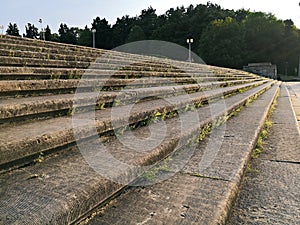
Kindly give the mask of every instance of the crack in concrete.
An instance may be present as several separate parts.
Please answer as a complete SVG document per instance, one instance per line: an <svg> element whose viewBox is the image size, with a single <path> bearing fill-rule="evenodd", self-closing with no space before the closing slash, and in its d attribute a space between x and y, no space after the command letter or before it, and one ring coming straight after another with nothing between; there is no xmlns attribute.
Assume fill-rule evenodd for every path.
<svg viewBox="0 0 300 225"><path fill-rule="evenodd" d="M202 174L195 172L179 172L183 175L187 175L196 177L208 179L215 180L223 181L227 182L231 182L230 180L221 178L219 177L215 177Z"/></svg>
<svg viewBox="0 0 300 225"><path fill-rule="evenodd" d="M268 160L271 162L285 163L292 164L300 164L300 162L296 161L292 161L282 160Z"/></svg>

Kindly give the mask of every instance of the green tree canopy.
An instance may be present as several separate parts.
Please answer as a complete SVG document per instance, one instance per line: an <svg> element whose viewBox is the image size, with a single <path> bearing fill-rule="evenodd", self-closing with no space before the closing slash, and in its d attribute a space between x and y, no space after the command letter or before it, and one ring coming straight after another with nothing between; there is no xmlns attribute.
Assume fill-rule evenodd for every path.
<svg viewBox="0 0 300 225"><path fill-rule="evenodd" d="M227 19L221 19L213 21L210 26L208 26L206 30L203 34L200 39L200 47L199 51L201 56L203 56L204 61L209 64L222 66L233 67L240 67L245 64L243 50L245 49L245 45L242 34L242 27L237 21L230 17L225 18Z"/></svg>
<svg viewBox="0 0 300 225"><path fill-rule="evenodd" d="M146 38L145 34L141 27L137 25L136 25L132 27L130 33L129 33L127 41L128 43L131 42L143 40L147 39Z"/></svg>
<svg viewBox="0 0 300 225"><path fill-rule="evenodd" d="M86 25L84 29L79 29L78 32L78 44L84 46L92 47L92 32Z"/></svg>
<svg viewBox="0 0 300 225"><path fill-rule="evenodd" d="M112 31L113 47L116 47L122 45L127 42L128 36L130 32L136 21L136 18L128 17L130 16L126 15L121 18L117 18L116 24L112 26Z"/></svg>
<svg viewBox="0 0 300 225"><path fill-rule="evenodd" d="M61 24L58 33L59 31L59 41L63 43L73 44L77 44L77 29L75 28L67 28L69 27L65 24Z"/></svg>
<svg viewBox="0 0 300 225"><path fill-rule="evenodd" d="M100 17L98 17L93 21L92 25L92 29L96 29L96 47L98 48L107 49L111 49L112 47L112 31L111 27L106 19L100 19Z"/></svg>
<svg viewBox="0 0 300 225"><path fill-rule="evenodd" d="M7 35L18 36L20 36L18 27L16 23L12 24L13 23L9 23L8 28L6 32Z"/></svg>
<svg viewBox="0 0 300 225"><path fill-rule="evenodd" d="M50 27L47 25L47 27L45 29L45 40L48 41L52 41L53 39Z"/></svg>
<svg viewBox="0 0 300 225"><path fill-rule="evenodd" d="M136 25L140 26L144 33L147 39L150 39L154 31L157 27L157 18L156 10L154 9L150 6L148 9L142 10L141 15L137 18Z"/></svg>
<svg viewBox="0 0 300 225"><path fill-rule="evenodd" d="M37 28L33 25L35 24L28 23L26 27L25 25L26 34L23 35L23 36L28 38L37 39L39 37L39 33Z"/></svg>

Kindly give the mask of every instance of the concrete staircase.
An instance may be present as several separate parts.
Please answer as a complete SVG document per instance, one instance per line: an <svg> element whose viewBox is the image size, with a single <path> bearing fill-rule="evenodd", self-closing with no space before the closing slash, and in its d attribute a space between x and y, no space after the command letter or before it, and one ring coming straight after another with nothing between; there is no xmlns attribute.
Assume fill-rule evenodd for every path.
<svg viewBox="0 0 300 225"><path fill-rule="evenodd" d="M184 162L168 166L166 173L154 174L158 178L167 174L175 174L177 184L188 182L191 177L196 186L204 181L215 178L227 181L226 185L217 184L233 194L225 201L229 206L234 198L232 187L237 188L268 111L279 89L280 83L242 71L205 65L131 54L7 36L0 36L0 188L0 224L64 224L79 223L101 208L113 198L128 187L153 183L153 172L157 166L173 155L179 154ZM236 147L229 148L234 143L246 149L237 159L235 166L236 174L226 178L224 174L233 168L218 166L218 176L210 171L205 175L196 176L196 171L187 168L191 157L195 162L200 159L191 156L199 151L197 145L203 143L204 136L219 126L230 122L234 125L227 126L233 130L239 130L238 139L227 143L226 147L219 147L220 152L235 155ZM134 218L122 218L129 224L139 223L139 218L149 221L147 211L134 214ZM112 211L109 218L97 218L97 224L126 224L115 220ZM210 222L218 223L227 217L222 208L222 213L210 218ZM162 215L160 220L151 221L154 224L164 224ZM179 188L179 194L195 194ZM173 216L170 224L180 223ZM241 115L241 119L234 123L236 115ZM170 190L169 186L161 186L162 190ZM198 192L206 188L192 189ZM137 205L144 203L142 199Z"/></svg>

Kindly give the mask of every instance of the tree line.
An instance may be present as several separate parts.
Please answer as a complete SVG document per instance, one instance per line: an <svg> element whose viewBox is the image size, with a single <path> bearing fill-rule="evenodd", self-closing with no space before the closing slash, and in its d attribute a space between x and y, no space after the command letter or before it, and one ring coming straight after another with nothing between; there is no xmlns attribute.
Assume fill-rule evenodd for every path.
<svg viewBox="0 0 300 225"><path fill-rule="evenodd" d="M224 9L219 5L208 2L207 4L191 5L187 8L183 7L171 8L162 15L157 15L156 10L150 7L141 11L140 15L133 17L127 15L117 19L116 23L112 25L104 18L97 17L93 21L90 27L86 26L85 28L69 27L65 24L61 24L57 33L52 33L49 25L44 29L45 40L66 43L87 46L93 46L92 31L95 28L96 47L104 49L112 49L123 44L135 41L144 40L160 40L172 42L186 47L186 38L193 38L194 42L192 46L194 52L200 56L207 64L235 68L241 68L249 63L260 62L271 62L277 65L279 73L294 75L297 73L298 60L300 52L300 31L297 29L292 20L279 20L272 14L260 12L253 12L244 9L236 10L232 10ZM25 28L27 32L22 36L30 38L41 38L41 34L33 24L28 23ZM18 26L10 23L6 33L10 35L20 36Z"/></svg>

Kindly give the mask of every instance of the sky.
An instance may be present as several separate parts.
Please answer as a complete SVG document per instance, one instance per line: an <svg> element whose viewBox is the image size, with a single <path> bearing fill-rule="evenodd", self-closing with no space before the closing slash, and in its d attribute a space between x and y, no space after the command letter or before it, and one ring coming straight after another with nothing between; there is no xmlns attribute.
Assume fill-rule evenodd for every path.
<svg viewBox="0 0 300 225"><path fill-rule="evenodd" d="M3 24L5 32L10 21L17 24L22 34L24 32L26 23L33 23L36 27L40 28L39 19L42 18L44 26L48 24L53 32L57 32L60 23L65 23L70 27L79 27L83 28L86 24L90 27L93 20L95 17L106 18L110 24L114 24L117 18L126 15L134 16L139 15L142 10L152 6L156 11L158 15L164 14L169 8L180 6L185 6L201 4L206 4L208 0L125 0L50 0L11 0L7 1L2 1L0 5L0 29ZM283 1L265 0L211 0L210 2L215 3L226 9L232 9L236 10L241 8L248 9L252 11L261 11L274 14L279 20L292 19L297 27L300 28L300 8L299 4L300 0L287 0ZM2 33L1 28L0 33Z"/></svg>

